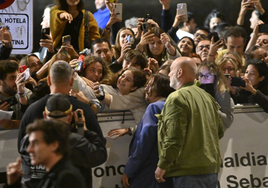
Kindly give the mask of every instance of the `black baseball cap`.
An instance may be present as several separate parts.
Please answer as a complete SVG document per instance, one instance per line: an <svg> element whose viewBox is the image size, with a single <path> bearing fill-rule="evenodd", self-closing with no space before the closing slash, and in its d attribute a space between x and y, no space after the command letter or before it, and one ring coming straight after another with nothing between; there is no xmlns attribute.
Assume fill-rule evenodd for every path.
<svg viewBox="0 0 268 188"><path fill-rule="evenodd" d="M72 105L69 100L67 96L63 94L59 93L55 94L52 94L47 101L45 109L47 116L54 118L59 118L64 117L68 115L72 112Z"/></svg>

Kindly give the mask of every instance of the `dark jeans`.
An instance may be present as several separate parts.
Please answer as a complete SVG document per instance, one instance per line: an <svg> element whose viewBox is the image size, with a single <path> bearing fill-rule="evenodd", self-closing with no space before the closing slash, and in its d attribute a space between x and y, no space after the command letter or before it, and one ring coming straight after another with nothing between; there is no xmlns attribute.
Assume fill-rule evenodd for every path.
<svg viewBox="0 0 268 188"><path fill-rule="evenodd" d="M175 177L173 178L174 184L174 188L216 188L218 179L218 174L216 173L212 174L197 175L189 176L181 176Z"/></svg>

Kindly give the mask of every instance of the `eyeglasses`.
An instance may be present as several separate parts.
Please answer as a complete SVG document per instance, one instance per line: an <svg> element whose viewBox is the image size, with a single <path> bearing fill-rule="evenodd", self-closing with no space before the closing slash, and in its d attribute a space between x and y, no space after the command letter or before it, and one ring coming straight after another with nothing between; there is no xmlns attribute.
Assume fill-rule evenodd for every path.
<svg viewBox="0 0 268 188"><path fill-rule="evenodd" d="M203 75L202 72L201 74L200 72L198 76L202 79L210 80L214 75L210 74Z"/></svg>
<svg viewBox="0 0 268 188"><path fill-rule="evenodd" d="M231 72L235 70L234 68L222 68L223 73L224 72L228 71L226 72Z"/></svg>
<svg viewBox="0 0 268 188"><path fill-rule="evenodd" d="M196 33L194 36L196 37L196 38L200 36L202 39L208 39L208 36L207 36L203 34Z"/></svg>
<svg viewBox="0 0 268 188"><path fill-rule="evenodd" d="M198 51L202 51L205 47L208 51L210 49L210 45L200 45L202 46L198 46L197 49Z"/></svg>

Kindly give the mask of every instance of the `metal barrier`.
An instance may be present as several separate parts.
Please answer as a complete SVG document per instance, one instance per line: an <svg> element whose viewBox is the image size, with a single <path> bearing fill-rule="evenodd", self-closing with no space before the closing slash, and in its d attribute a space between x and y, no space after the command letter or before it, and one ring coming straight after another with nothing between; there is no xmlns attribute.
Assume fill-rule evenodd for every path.
<svg viewBox="0 0 268 188"><path fill-rule="evenodd" d="M266 135L268 131L268 114L266 113L260 108L256 106L236 106L235 108L234 121L230 128L226 131L224 136L221 140L221 150L223 163L219 177L219 183L218 187L226 188L227 187L233 188L246 187L268 187L268 176L267 157L268 152L267 148L268 138ZM108 160L104 164L97 167L92 170L93 176L93 188L121 188L120 178L124 170L128 155L128 149L132 136L127 136L121 137L115 140L106 136L111 129L118 128L127 128L130 126L135 126L135 121L130 111L118 111L116 112L102 113L97 116L104 135L107 139ZM7 131L0 131L0 181L1 179L1 174L4 176L6 166L10 162L15 161L18 156L17 149L17 140L18 130L9 130Z"/></svg>

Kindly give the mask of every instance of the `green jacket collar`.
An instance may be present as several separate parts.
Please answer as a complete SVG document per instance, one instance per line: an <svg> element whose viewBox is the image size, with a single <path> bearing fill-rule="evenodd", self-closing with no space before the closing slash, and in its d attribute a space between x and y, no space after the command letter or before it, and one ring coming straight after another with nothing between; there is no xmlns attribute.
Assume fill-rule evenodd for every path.
<svg viewBox="0 0 268 188"><path fill-rule="evenodd" d="M194 85L194 81L189 81L191 82L188 82L181 86L179 89L181 89L181 88L189 86Z"/></svg>

